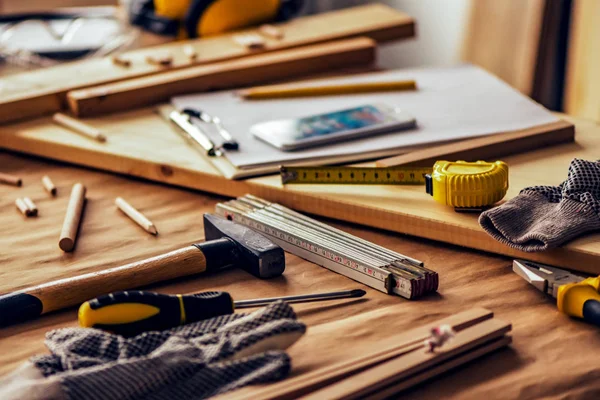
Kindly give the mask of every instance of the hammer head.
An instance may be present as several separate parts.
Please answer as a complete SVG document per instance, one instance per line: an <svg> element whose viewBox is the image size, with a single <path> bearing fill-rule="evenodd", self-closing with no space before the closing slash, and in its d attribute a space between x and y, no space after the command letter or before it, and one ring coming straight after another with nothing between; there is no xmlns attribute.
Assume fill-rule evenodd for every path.
<svg viewBox="0 0 600 400"><path fill-rule="evenodd" d="M224 259L231 259L231 264L247 271L257 277L262 278L269 278L279 276L284 272L285 266L285 257L283 249L271 241L266 237L247 227L218 216L210 214L204 214L204 224L205 238L208 242L220 239L226 239L233 243L233 246L221 247L221 251L231 251L233 254L222 255Z"/></svg>

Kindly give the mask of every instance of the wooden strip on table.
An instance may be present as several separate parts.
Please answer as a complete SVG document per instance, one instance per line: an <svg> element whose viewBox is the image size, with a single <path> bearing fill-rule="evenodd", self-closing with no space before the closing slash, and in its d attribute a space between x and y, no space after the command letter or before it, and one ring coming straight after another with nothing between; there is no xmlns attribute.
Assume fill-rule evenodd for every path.
<svg viewBox="0 0 600 400"><path fill-rule="evenodd" d="M407 379L401 381L369 395L369 400L383 400L395 395L402 391L406 390L428 380L481 357L509 345L512 341L512 336L505 336L498 339L494 340L479 347L474 350L468 352L420 373Z"/></svg>
<svg viewBox="0 0 600 400"><path fill-rule="evenodd" d="M380 390L409 377L414 374L422 372L439 365L445 361L475 349L487 342L499 339L511 330L511 324L495 319L489 319L457 333L454 339L435 352L429 352L423 348L395 358L348 377L302 398L306 400L335 399L363 399Z"/></svg>
<svg viewBox="0 0 600 400"><path fill-rule="evenodd" d="M483 160L494 161L502 157L521 153L559 144L573 142L575 138L575 128L573 124L562 121L532 128L516 131L491 135L435 146L376 161L376 167L390 167L411 164L409 165L432 166L437 160L454 160L474 161Z"/></svg>
<svg viewBox="0 0 600 400"><path fill-rule="evenodd" d="M73 114L82 117L93 116L169 101L171 97L183 94L236 87L313 74L349 66L368 65L374 63L376 45L373 40L366 38L355 38L346 40L257 55L237 60L233 60L205 66L200 66L99 86L69 92L67 96L69 106Z"/></svg>
<svg viewBox="0 0 600 400"><path fill-rule="evenodd" d="M21 120L29 117L46 115L64 109L65 96L68 91L161 73L165 70L163 66L145 63L146 56L162 52L169 52L173 54L173 62L170 69L186 68L250 56L255 53L236 44L232 38L239 33L257 33L258 29L252 28L247 30L192 40L174 42L121 53L119 57L127 60L130 66L126 68L113 62L113 57L93 58L0 78L0 123ZM288 22L275 25L284 32L284 38L277 40L271 38L261 53L361 36L369 37L379 42L410 37L414 36L414 20L409 16L388 6L377 4L367 5L298 18ZM193 45L197 55L192 62L184 50L186 45Z"/></svg>
<svg viewBox="0 0 600 400"><path fill-rule="evenodd" d="M422 347L422 342L429 337L432 328L442 325L450 325L458 332L490 319L494 316L491 311L480 308L476 308L467 311L458 313L444 319L430 323L418 328L412 329L386 341L382 341L377 344L377 350L370 354L364 355L345 361L327 366L284 381L279 385L270 385L259 391L253 392L251 397L241 394L233 393L229 395L232 400L250 400L254 398L260 398L266 400L278 400L295 398L320 388L385 361L403 354L414 349L415 346Z"/></svg>

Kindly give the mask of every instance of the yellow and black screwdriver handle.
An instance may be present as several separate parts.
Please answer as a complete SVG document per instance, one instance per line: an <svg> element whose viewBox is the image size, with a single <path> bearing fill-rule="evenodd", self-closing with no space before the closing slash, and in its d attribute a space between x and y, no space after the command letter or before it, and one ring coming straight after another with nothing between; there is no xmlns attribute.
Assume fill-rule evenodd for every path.
<svg viewBox="0 0 600 400"><path fill-rule="evenodd" d="M101 329L125 336L134 336L145 331L162 330L193 322L234 313L234 303L228 292L206 292L190 295L168 295L143 291L122 291L98 297L84 303L80 306L78 316L80 326Z"/></svg>
<svg viewBox="0 0 600 400"><path fill-rule="evenodd" d="M588 278L580 282L562 285L558 288L557 299L557 306L560 311L568 315L581 318L590 323L600 326L600 277Z"/></svg>

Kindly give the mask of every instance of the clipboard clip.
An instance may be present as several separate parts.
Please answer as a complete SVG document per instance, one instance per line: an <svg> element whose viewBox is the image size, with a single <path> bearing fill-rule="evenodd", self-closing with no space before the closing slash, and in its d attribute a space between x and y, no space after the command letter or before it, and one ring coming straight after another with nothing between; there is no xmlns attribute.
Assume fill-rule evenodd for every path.
<svg viewBox="0 0 600 400"><path fill-rule="evenodd" d="M213 157L216 156L222 156L223 153L217 148L216 148L214 144L202 130L191 122L191 117L189 114L176 111L172 111L169 115L169 119L179 127L183 136L193 145L199 148L209 156Z"/></svg>

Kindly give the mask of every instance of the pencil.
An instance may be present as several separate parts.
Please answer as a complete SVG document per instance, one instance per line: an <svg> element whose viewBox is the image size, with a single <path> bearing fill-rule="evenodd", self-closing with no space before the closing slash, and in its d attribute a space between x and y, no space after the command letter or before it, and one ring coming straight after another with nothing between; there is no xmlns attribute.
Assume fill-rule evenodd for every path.
<svg viewBox="0 0 600 400"><path fill-rule="evenodd" d="M3 173L0 173L0 183L2 183L17 186L22 186L22 179L16 176L11 175Z"/></svg>
<svg viewBox="0 0 600 400"><path fill-rule="evenodd" d="M71 117L67 115L61 113L57 113L53 115L53 121L58 124L69 129L86 137L100 142L106 142L106 137L98 129L91 126L77 119Z"/></svg>
<svg viewBox="0 0 600 400"><path fill-rule="evenodd" d="M254 99L258 100L265 99L290 98L296 97L319 96L346 94L351 94L377 92L402 91L416 90L416 83L413 79L403 81L375 82L370 82L347 84L325 84L310 86L302 86L276 85L257 87L242 90L237 93L239 97L246 99Z"/></svg>
<svg viewBox="0 0 600 400"><path fill-rule="evenodd" d="M85 201L86 188L80 183L76 183L73 187L72 190L59 240L59 246L63 251L68 252L72 251L74 248Z"/></svg>
<svg viewBox="0 0 600 400"><path fill-rule="evenodd" d="M56 187L52 181L49 177L50 176L44 176L42 179L42 183L46 191L53 196L56 196L57 192L57 191Z"/></svg>
<svg viewBox="0 0 600 400"><path fill-rule="evenodd" d="M141 213L121 197L116 197L115 202L116 206L125 214L129 217L137 224L150 234L157 235L158 233L156 228L154 224L149 220Z"/></svg>

